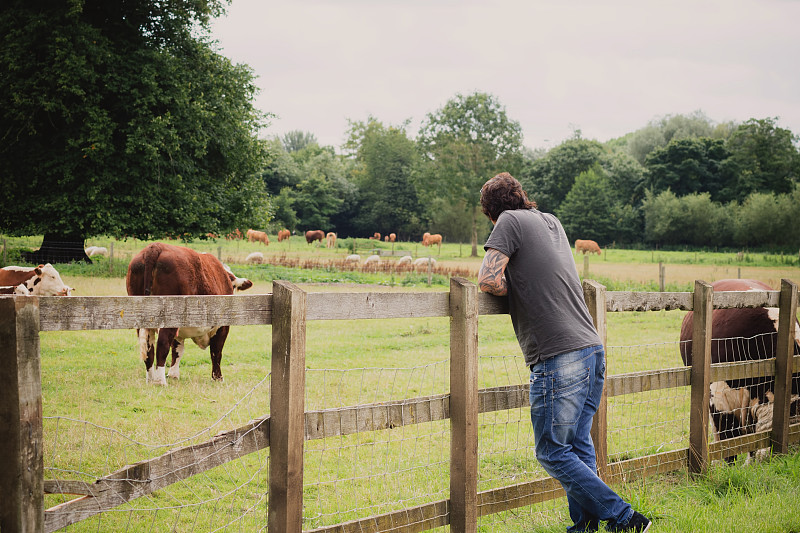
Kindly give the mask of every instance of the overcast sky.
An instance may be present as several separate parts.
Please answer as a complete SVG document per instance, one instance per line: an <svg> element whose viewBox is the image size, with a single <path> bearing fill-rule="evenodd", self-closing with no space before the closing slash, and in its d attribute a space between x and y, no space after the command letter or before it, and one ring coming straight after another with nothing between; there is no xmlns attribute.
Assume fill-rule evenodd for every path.
<svg viewBox="0 0 800 533"><path fill-rule="evenodd" d="M800 135L800 0L674 0L657 2L628 0L472 0L233 0L227 15L213 22L211 37L219 41L221 54L253 68L260 90L255 106L277 116L261 136L279 136L294 129L313 133L322 145L342 146L350 120L363 121L371 115L388 126L410 119L409 136L416 137L420 122L458 93L492 93L505 107L510 118L521 123L526 147L553 147L580 129L583 137L603 142L636 130L665 115L702 112L715 122L779 116L778 124Z"/></svg>

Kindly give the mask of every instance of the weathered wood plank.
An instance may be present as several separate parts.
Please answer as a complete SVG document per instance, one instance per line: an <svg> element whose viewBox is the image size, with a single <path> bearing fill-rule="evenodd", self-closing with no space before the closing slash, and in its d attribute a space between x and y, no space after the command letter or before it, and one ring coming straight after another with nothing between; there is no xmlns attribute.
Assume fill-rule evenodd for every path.
<svg viewBox="0 0 800 533"><path fill-rule="evenodd" d="M605 384L605 374L604 376L604 385L597 411L592 419L591 436L595 449L598 476L605 480L607 476L608 451L607 424L608 388ZM595 328L605 350L607 344L606 296L607 292L604 286L592 280L584 280L583 285L584 297Z"/></svg>
<svg viewBox="0 0 800 533"><path fill-rule="evenodd" d="M721 291L713 293L713 302L714 308L720 309L727 308L779 307L780 291Z"/></svg>
<svg viewBox="0 0 800 533"><path fill-rule="evenodd" d="M496 296L486 293L479 293L478 295L479 315L508 314L509 312L508 298L505 296Z"/></svg>
<svg viewBox="0 0 800 533"><path fill-rule="evenodd" d="M358 433L398 428L403 426L441 420L449 418L449 394L372 404L305 412L305 440L315 440Z"/></svg>
<svg viewBox="0 0 800 533"><path fill-rule="evenodd" d="M691 371L690 367L679 367L675 368L635 372L607 377L606 386L609 397L670 388L689 386Z"/></svg>
<svg viewBox="0 0 800 533"><path fill-rule="evenodd" d="M367 319L408 318L449 316L449 292L397 293L374 292L372 293L308 293L308 300L307 320L344 320Z"/></svg>
<svg viewBox="0 0 800 533"><path fill-rule="evenodd" d="M642 479L654 475L661 474L683 469L687 467L688 453L688 448L680 449L612 463L609 465L610 477L608 482L612 484L629 482L635 479Z"/></svg>
<svg viewBox="0 0 800 533"><path fill-rule="evenodd" d="M781 281L778 334L775 365L774 409L771 438L772 442L772 449L774 453L783 454L788 452L789 445L788 441L789 433L792 378L793 355L795 350L795 338L796 318L798 303L798 286L786 278Z"/></svg>
<svg viewBox="0 0 800 533"><path fill-rule="evenodd" d="M566 495L560 483L551 477L536 480L484 491L478 493L478 510L479 516L483 516L548 501Z"/></svg>
<svg viewBox="0 0 800 533"><path fill-rule="evenodd" d="M606 294L606 310L611 312L632 311L645 311L668 310L680 309L685 310L692 310L693 305L692 300L692 293L677 292L673 293L668 292L658 293L614 291L608 291Z"/></svg>
<svg viewBox="0 0 800 533"><path fill-rule="evenodd" d="M2 494L0 501L0 531L17 532L38 532L42 530L44 519L43 477L44 473L42 404L39 327L39 297L0 297L0 359L3 363L3 370L0 374L0 455L2 462L0 469L0 487Z"/></svg>
<svg viewBox="0 0 800 533"><path fill-rule="evenodd" d="M478 287L463 278L452 278L450 285L450 413L451 420L450 459L450 521L452 530L458 532L473 532L477 530L478 425L479 400L478 379Z"/></svg>
<svg viewBox="0 0 800 533"><path fill-rule="evenodd" d="M479 392L479 412L483 413L527 407L529 407L529 384L523 384L481 389Z"/></svg>
<svg viewBox="0 0 800 533"><path fill-rule="evenodd" d="M86 330L152 328L194 326L271 324L271 294L258 295L188 296L90 297L42 297L40 330Z"/></svg>
<svg viewBox="0 0 800 533"><path fill-rule="evenodd" d="M87 489L87 497L75 499L45 510L45 531L52 532L173 484L269 446L269 417L251 422L244 426L220 434L206 442L172 450L158 457L127 466L90 484L80 485ZM59 490L59 483L50 481L47 486L54 491Z"/></svg>
<svg viewBox="0 0 800 533"><path fill-rule="evenodd" d="M44 494L60 494L83 495L93 495L93 484L85 482L72 480L44 480Z"/></svg>
<svg viewBox="0 0 800 533"><path fill-rule="evenodd" d="M273 286L273 317L270 400L271 429L268 507L268 530L273 531L299 533L302 529L304 425L306 338L307 294L295 285L284 281L274 281Z"/></svg>
<svg viewBox="0 0 800 533"><path fill-rule="evenodd" d="M692 368L690 379L691 387L689 472L694 474L706 472L708 464L708 441L709 407L710 395L709 384L711 357L712 319L712 304L713 290L712 285L697 279L693 296L693 305L694 309L692 339Z"/></svg>
<svg viewBox="0 0 800 533"><path fill-rule="evenodd" d="M40 297L40 330L47 331L153 328L226 324L231 325L259 325L270 324L272 320L272 294L254 295L237 294L222 296L163 296L129 297L125 296L83 297ZM429 293L308 293L308 320L342 320L449 316L449 292ZM508 313L507 299L479 293L479 315Z"/></svg>
<svg viewBox="0 0 800 533"><path fill-rule="evenodd" d="M322 527L307 531L304 533L417 533L448 525L450 519L449 500L440 500L434 502L382 515L378 515L331 526Z"/></svg>
<svg viewBox="0 0 800 533"><path fill-rule="evenodd" d="M741 379L747 377L766 377L775 375L775 358L729 363L716 363L711 366L709 376L710 382L737 379Z"/></svg>
<svg viewBox="0 0 800 533"><path fill-rule="evenodd" d="M676 292L643 292L607 291L606 309L611 312L632 311L682 310L693 311L692 293ZM713 307L718 309L729 308L777 307L780 291L722 291L714 293L712 301Z"/></svg>
<svg viewBox="0 0 800 533"><path fill-rule="evenodd" d="M709 455L709 460L722 460L727 457L731 457L743 453L751 452L770 447L771 443L770 435L769 431L758 432L711 443L708 447Z"/></svg>

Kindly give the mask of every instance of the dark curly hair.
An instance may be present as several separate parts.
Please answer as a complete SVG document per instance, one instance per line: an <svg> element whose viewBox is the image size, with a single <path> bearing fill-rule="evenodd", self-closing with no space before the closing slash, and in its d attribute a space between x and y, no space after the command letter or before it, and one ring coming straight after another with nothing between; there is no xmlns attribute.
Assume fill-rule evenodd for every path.
<svg viewBox="0 0 800 533"><path fill-rule="evenodd" d="M537 208L536 202L529 200L519 181L512 176L507 171L496 175L485 183L481 190L481 196L480 200L483 213L495 222L501 213L506 210Z"/></svg>

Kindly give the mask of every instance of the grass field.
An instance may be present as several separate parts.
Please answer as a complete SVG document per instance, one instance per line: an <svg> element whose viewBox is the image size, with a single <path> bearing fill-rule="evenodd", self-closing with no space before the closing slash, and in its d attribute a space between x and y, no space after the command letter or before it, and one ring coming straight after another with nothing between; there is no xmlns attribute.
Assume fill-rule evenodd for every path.
<svg viewBox="0 0 800 533"><path fill-rule="evenodd" d="M187 343L180 380L165 387L146 387L134 331L42 332L41 339L46 478L92 481L124 466L159 455L172 448L208 440L212 436L269 413L270 326L239 326L232 328L223 356L224 383L212 382L208 352ZM308 442L305 453L304 529L337 523L448 497L449 424L442 422ZM445 318L357 321L312 321L307 324L307 365L306 410L326 409L445 393L449 390L449 320ZM77 531L209 531L213 530L254 531L264 526L269 454L264 451L212 470L67 529ZM640 508L660 517L658 531L739 531L736 520L744 520L743 507L757 520L769 516L748 503L758 496L751 475L769 485L763 500L784 512L778 529L754 527L754 531L800 531L799 480L791 470L800 460L788 458L770 472L767 466L717 469L703 483L678 474L623 486L620 490ZM615 460L688 446L688 389L612 398L609 405L609 452ZM683 311L610 314L608 318L608 374L681 366L677 343ZM533 455L529 416L527 409L481 414L479 491L544 476ZM353 273L353 283L327 268L319 272L269 271L267 266L238 265L236 259L258 248L254 243L194 243L236 265L235 272L255 280L249 293L268 294L276 272L310 291L446 291L446 277L428 287L426 275L406 284L385 274ZM508 316L483 316L479 321L480 388L525 383L528 378ZM634 272L657 271L658 252L608 250L604 256L591 258L590 272L620 277L598 278L614 290L646 290L654 281L634 281ZM564 500L554 501L480 519L481 531L563 531L568 522ZM780 266L779 260L761 257L759 266L730 266L714 263L701 254L697 265L679 262L687 255L672 257L666 272L686 278L684 291L690 289L693 270L731 278L724 268L741 268L748 276L767 281L787 277L800 282L800 267ZM125 295L122 267L109 276L106 258L92 266L64 265L62 277L82 295ZM297 241L285 246L272 242L267 258L295 253L333 257L349 251L315 249ZM478 266L480 258L468 258L468 246L443 245L440 262ZM115 261L122 265L143 243L114 243ZM47 496L47 507L70 499L64 496ZM338 280L333 283L319 283L323 274ZM109 242L86 242L107 247Z"/></svg>

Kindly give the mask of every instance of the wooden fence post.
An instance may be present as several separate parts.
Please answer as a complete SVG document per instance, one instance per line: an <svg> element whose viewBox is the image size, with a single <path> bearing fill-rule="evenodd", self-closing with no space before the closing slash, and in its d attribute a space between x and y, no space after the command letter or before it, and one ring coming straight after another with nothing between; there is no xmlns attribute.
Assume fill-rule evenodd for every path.
<svg viewBox="0 0 800 533"><path fill-rule="evenodd" d="M659 262L659 288L660 292L664 292L665 290L665 266L664 268L663 262Z"/></svg>
<svg viewBox="0 0 800 533"><path fill-rule="evenodd" d="M0 297L0 358L5 366L0 375L0 456L3 460L3 465L0 469L0 532L37 533L44 531L44 481L42 401L41 386L39 329L39 297Z"/></svg>
<svg viewBox="0 0 800 533"><path fill-rule="evenodd" d="M690 382L691 388L689 452L688 463L690 473L696 474L705 472L708 466L708 440L710 387L709 378L710 374L713 302L713 286L703 281L696 279L693 300L692 368Z"/></svg>
<svg viewBox="0 0 800 533"><path fill-rule="evenodd" d="M583 260L584 266L583 277L586 278L589 276L589 254L585 253L584 254Z"/></svg>
<svg viewBox="0 0 800 533"><path fill-rule="evenodd" d="M779 319L776 358L773 420L771 437L773 453L788 453L788 442L792 380L793 358L794 354L797 306L798 302L797 285L787 279L782 279L779 306Z"/></svg>
<svg viewBox="0 0 800 533"><path fill-rule="evenodd" d="M112 242L110 243L109 258L109 275L113 275L114 253L114 243Z"/></svg>
<svg viewBox="0 0 800 533"><path fill-rule="evenodd" d="M272 351L270 397L270 452L268 526L269 531L292 533L300 533L302 529L304 422L306 315L307 294L292 283L275 280L273 284L272 315Z"/></svg>
<svg viewBox="0 0 800 533"><path fill-rule="evenodd" d="M451 389L449 402L451 426L450 508L450 528L455 533L477 532L477 524L478 416L478 293L476 285L463 278L451 278L450 287L450 385Z"/></svg>
<svg viewBox="0 0 800 533"><path fill-rule="evenodd" d="M598 409L593 419L591 434L595 449L598 476L605 480L608 478L607 416L607 390L604 383L603 391ZM606 287L593 280L583 280L584 297L595 327L605 348L607 342L606 299Z"/></svg>

